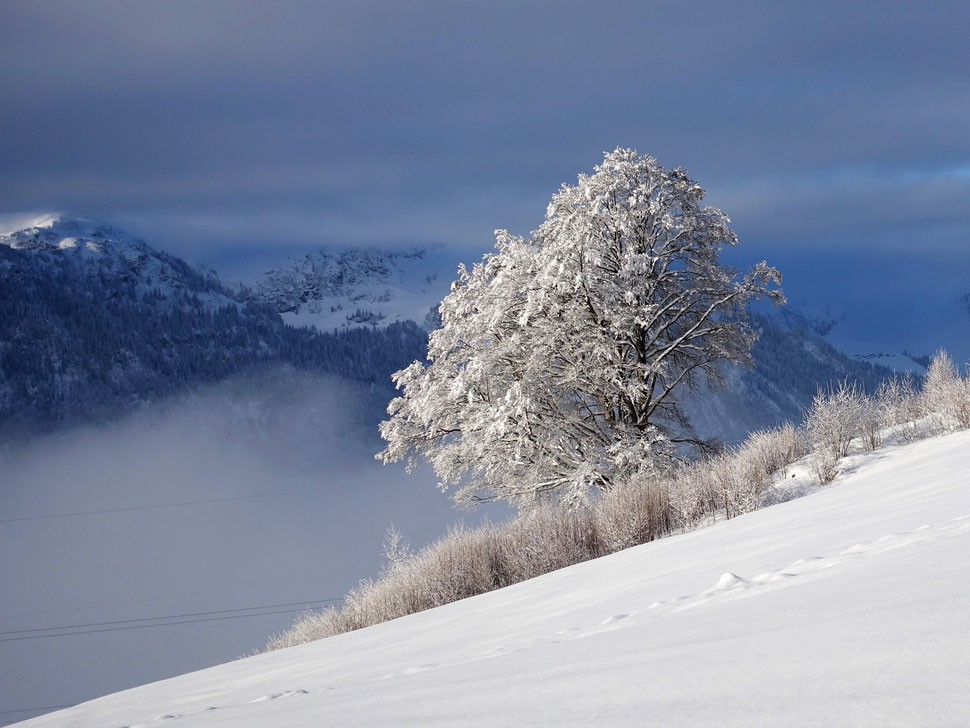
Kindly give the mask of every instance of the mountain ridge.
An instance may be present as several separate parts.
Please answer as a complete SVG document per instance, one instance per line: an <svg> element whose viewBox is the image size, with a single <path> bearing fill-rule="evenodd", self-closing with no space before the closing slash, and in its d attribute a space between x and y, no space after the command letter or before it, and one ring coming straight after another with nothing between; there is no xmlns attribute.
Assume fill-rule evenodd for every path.
<svg viewBox="0 0 970 728"><path fill-rule="evenodd" d="M393 392L388 373L423 355L424 335L416 325L404 321L380 330L354 328L328 334L287 325L271 307L241 298L213 272L156 249L109 226L85 220L61 218L0 238L0 369L0 439L16 438L89 421L105 421L156 400L257 367L288 363L300 369L349 377L375 386L372 416L376 418Z"/></svg>
<svg viewBox="0 0 970 728"><path fill-rule="evenodd" d="M389 375L426 354L426 333L436 327L436 306L447 290L444 255L435 250L381 251L375 248L321 250L267 271L252 286L223 284L216 272L160 251L110 225L84 219L49 216L20 231L0 236L0 309L6 313L0 324L0 437L23 430L47 430L91 418L103 420L187 389L224 379L249 368L285 364L310 371L350 377L374 385L370 416L376 425L394 391ZM732 444L754 429L799 419L817 390L847 378L872 391L890 372L841 354L822 337L833 324L789 309L752 311L752 321L761 335L753 350L755 365L750 371L736 367L726 369L727 388L716 392L702 390L687 407L700 435Z"/></svg>

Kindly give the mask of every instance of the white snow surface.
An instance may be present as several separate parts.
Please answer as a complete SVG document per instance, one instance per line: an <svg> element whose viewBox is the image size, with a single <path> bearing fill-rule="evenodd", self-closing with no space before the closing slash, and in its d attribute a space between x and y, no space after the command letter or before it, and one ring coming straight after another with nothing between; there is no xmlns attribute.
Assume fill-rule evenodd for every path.
<svg viewBox="0 0 970 728"><path fill-rule="evenodd" d="M899 726L970 725L970 433L965 432L858 457L837 482L808 496L693 532L651 543L485 595L345 635L239 661L119 693L26 722L30 726L235 726L501 726L524 725L683 726L822 725Z"/></svg>

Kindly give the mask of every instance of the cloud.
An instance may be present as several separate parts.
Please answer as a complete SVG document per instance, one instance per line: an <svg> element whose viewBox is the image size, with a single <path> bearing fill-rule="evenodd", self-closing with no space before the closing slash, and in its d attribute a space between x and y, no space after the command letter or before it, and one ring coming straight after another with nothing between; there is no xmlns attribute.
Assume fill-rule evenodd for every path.
<svg viewBox="0 0 970 728"><path fill-rule="evenodd" d="M0 148L0 213L49 207L84 216L163 224L167 239L200 259L229 259L235 250L282 238L305 245L315 240L391 244L430 239L487 250L495 226L525 233L537 226L551 194L618 144L656 155L666 166L685 166L740 223L775 235L787 225L813 225L818 235L844 242L869 223L884 196L901 228L926 230L926 212L935 202L931 185L901 179L913 169L945 170L970 163L970 114L963 34L970 8L952 4L885 4L879 13L842 3L697 3L684 5L617 2L497 3L472 7L447 3L199 2L190 9L108 2L6 3L0 38L0 122L6 133ZM952 225L967 225L952 209L963 184L938 181ZM916 206L899 202L926 193Z"/></svg>
<svg viewBox="0 0 970 728"><path fill-rule="evenodd" d="M949 167L880 169L841 167L816 171L812 174L756 177L719 189L712 196L712 203L728 211L735 223L757 237L814 237L819 245L838 245L878 250L919 248L925 252L954 250L953 241L944 232L955 227L970 230L970 213L965 202L970 198L970 175L966 166Z"/></svg>
<svg viewBox="0 0 970 728"><path fill-rule="evenodd" d="M369 394L354 383L282 370L225 382L197 394L161 404L112 426L86 428L34 440L27 446L0 453L0 572L4 573L3 630L13 630L202 612L340 597L359 580L377 573L384 532L393 523L417 546L443 534L459 515L435 486L430 468L408 477L401 468L380 466L372 456L379 446L374 427L362 414ZM292 622L296 613L0 644L0 658L7 669L0 687L0 709L71 703L233 659L263 645L270 634Z"/></svg>

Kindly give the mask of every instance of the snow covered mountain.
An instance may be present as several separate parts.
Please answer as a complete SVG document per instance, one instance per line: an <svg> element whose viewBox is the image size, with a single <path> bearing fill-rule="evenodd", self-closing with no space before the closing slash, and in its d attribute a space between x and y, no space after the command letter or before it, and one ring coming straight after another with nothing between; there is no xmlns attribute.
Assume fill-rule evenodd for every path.
<svg viewBox="0 0 970 728"><path fill-rule="evenodd" d="M263 273L255 284L243 295L278 311L287 323L298 326L312 326L322 331L363 325L383 326L408 319L433 329L436 319L431 311L447 293L457 267L439 248L387 251L367 249L321 249Z"/></svg>
<svg viewBox="0 0 970 728"><path fill-rule="evenodd" d="M925 375L930 359L942 347L959 363L970 362L970 293L944 289L928 291L913 290L914 283L901 274L899 280L888 280L885 285L886 291L868 301L866 310L861 313L858 302L853 305L853 313L836 313L838 303L824 309L806 304L795 307L804 312L816 312L809 317L825 327L817 332L837 349L857 360L889 368L899 373L909 372L918 377Z"/></svg>
<svg viewBox="0 0 970 728"><path fill-rule="evenodd" d="M791 309L771 309L752 313L752 324L760 334L752 349L753 366L749 369L734 365L726 371L726 388L712 392L704 387L692 396L685 409L702 438L716 438L727 444L738 444L750 432L760 428L776 426L786 421L798 424L819 389L834 387L844 380L855 382L866 391L873 393L882 381L892 376L893 372L888 368L849 356L834 347L823 338L824 326L820 328L818 321Z"/></svg>
<svg viewBox="0 0 970 728"><path fill-rule="evenodd" d="M241 297L219 280L215 273L158 250L110 226L84 219L49 216L22 230L0 236L0 418L0 440L87 421L109 419L151 401L256 367L285 363L312 372L337 374L377 384L381 391L374 409L378 414L391 394L389 373L422 355L425 335L415 325L402 323L381 331L357 329L328 334L287 326L272 308Z"/></svg>
<svg viewBox="0 0 970 728"><path fill-rule="evenodd" d="M968 725L970 698L964 679L970 672L970 570L970 491L965 486L970 460L970 433L963 432L859 457L835 483L810 495L692 532L643 545L493 592L336 637L246 659L123 692L28 721L29 727L162 726L303 726L322 723L345 726L407 725L442 726L576 725L771 726L838 725L869 726Z"/></svg>
<svg viewBox="0 0 970 728"><path fill-rule="evenodd" d="M229 287L211 270L185 262L103 223L48 215L24 229L0 237L0 375L0 439L72 423L111 418L149 402L259 366L285 364L310 372L338 374L377 385L369 415L376 423L393 393L389 374L425 354L425 332L436 325L435 307L448 290L458 264L443 250L380 251L375 249L320 250L264 273L252 287ZM873 390L890 372L842 354L823 339L831 325L782 308L754 315L762 336L754 348L754 369L729 371L726 391L700 394L689 409L701 435L735 443L752 429L799 419L818 389L847 378Z"/></svg>
<svg viewBox="0 0 970 728"><path fill-rule="evenodd" d="M0 246L31 255L30 263L59 269L61 274L92 278L114 278L125 284L133 301L152 297L171 306L183 304L190 296L193 304L213 311L228 305L240 306L220 282L215 272L200 266L195 266L148 246L145 241L127 234L107 224L82 218L48 215L35 220L26 228L6 234L0 234ZM11 267L16 265L17 256L7 254L4 266L4 277L18 273Z"/></svg>

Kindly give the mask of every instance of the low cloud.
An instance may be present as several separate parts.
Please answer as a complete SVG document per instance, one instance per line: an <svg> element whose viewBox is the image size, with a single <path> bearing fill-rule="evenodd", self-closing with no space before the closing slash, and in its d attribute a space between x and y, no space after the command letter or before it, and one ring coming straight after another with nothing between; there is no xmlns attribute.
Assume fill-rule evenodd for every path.
<svg viewBox="0 0 970 728"><path fill-rule="evenodd" d="M380 444L373 423L360 416L369 393L352 383L283 370L227 382L196 395L165 403L111 426L87 428L41 438L22 448L5 452L0 461L0 570L4 575L3 631L232 609L341 597L357 580L377 573L384 532L392 523L417 545L443 534L460 516L436 487L430 467L408 477L400 467L384 467L372 459ZM269 634L290 623L295 613L261 617L0 643L0 659L7 668L0 690L0 709L70 703L231 659L263 645Z"/></svg>

